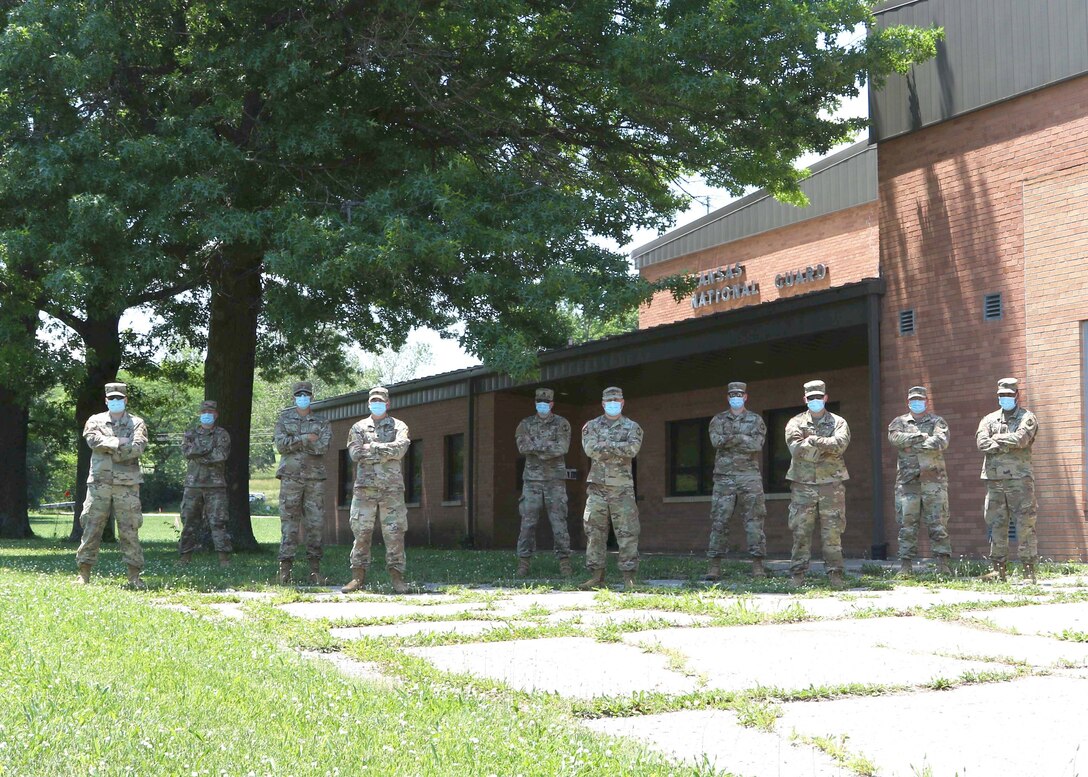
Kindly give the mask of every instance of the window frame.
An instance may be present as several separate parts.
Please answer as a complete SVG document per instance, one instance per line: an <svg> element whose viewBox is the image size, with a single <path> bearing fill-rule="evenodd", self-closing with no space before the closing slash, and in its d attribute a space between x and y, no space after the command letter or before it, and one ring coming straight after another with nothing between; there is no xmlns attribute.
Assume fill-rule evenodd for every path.
<svg viewBox="0 0 1088 777"><path fill-rule="evenodd" d="M338 479L337 508L349 508L353 497L354 485L356 477L356 463L351 460L349 449L344 448L339 451L338 464Z"/></svg>
<svg viewBox="0 0 1088 777"><path fill-rule="evenodd" d="M709 437L709 425L712 417L692 418L666 421L666 497L693 497L710 496L713 492L713 473L715 457L715 451ZM680 467L677 460L678 446L678 437L683 429L689 429L695 426L699 449L697 454L698 464L694 466ZM680 491L677 487L678 476L695 474L696 486L694 491Z"/></svg>
<svg viewBox="0 0 1088 777"><path fill-rule="evenodd" d="M806 405L765 409L761 414L767 429L767 439L764 448L762 473L765 494L790 494L790 484L786 477L792 457L785 441L785 427L793 417L808 409ZM784 450L785 454L780 460L784 463L784 468L781 472L780 479L776 479L775 456ZM840 401L836 400L827 403L825 410L839 416ZM784 420L780 432L776 427L776 416L783 416Z"/></svg>
<svg viewBox="0 0 1088 777"><path fill-rule="evenodd" d="M465 453L464 442L465 436L463 432L444 435L443 450L443 503L453 503L462 502L464 498ZM456 455L460 457L460 466L459 471L454 470L453 460ZM453 450L455 441L457 450Z"/></svg>
<svg viewBox="0 0 1088 777"><path fill-rule="evenodd" d="M406 505L421 505L423 498L423 458L424 452L422 439L410 440L409 447L403 459L404 491ZM418 469L418 479L416 475L416 469Z"/></svg>

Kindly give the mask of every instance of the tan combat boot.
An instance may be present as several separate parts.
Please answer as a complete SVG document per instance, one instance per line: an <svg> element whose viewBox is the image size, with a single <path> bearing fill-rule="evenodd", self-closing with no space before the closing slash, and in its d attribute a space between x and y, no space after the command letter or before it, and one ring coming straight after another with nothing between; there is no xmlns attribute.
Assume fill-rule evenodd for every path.
<svg viewBox="0 0 1088 777"><path fill-rule="evenodd" d="M280 585L291 585L291 578L293 562L290 560L281 560L279 563L279 569L277 581Z"/></svg>
<svg viewBox="0 0 1088 777"><path fill-rule="evenodd" d="M768 576L764 566L762 557L755 557L752 562L751 573L751 577L754 579L764 579Z"/></svg>
<svg viewBox="0 0 1088 777"><path fill-rule="evenodd" d="M1026 579L1030 579L1033 584L1037 582L1036 566L1034 561L1024 561L1022 564L1022 576Z"/></svg>
<svg viewBox="0 0 1088 777"><path fill-rule="evenodd" d="M713 558L709 561L707 573L701 578L705 581L712 582L719 580L721 576L721 569L722 563L720 558Z"/></svg>
<svg viewBox="0 0 1088 777"><path fill-rule="evenodd" d="M981 576L980 580L988 582L998 581L1002 582L1006 581L1006 561L992 561L993 570Z"/></svg>
<svg viewBox="0 0 1088 777"><path fill-rule="evenodd" d="M229 568L231 564L231 554L228 552L218 552L219 568Z"/></svg>
<svg viewBox="0 0 1088 777"><path fill-rule="evenodd" d="M312 559L309 562L310 571L309 578L309 584L320 586L327 585L328 581L320 575L320 560Z"/></svg>
<svg viewBox="0 0 1088 777"><path fill-rule="evenodd" d="M560 573L565 577L569 577L573 575L573 571L570 560L569 558L560 558L559 563Z"/></svg>
<svg viewBox="0 0 1088 777"><path fill-rule="evenodd" d="M623 580L623 590L628 592L636 590L637 580L637 570L624 570L621 572Z"/></svg>
<svg viewBox="0 0 1088 777"><path fill-rule="evenodd" d="M899 576L904 577L911 577L913 574L912 560L908 559L900 559L900 565Z"/></svg>
<svg viewBox="0 0 1088 777"><path fill-rule="evenodd" d="M192 560L192 552L182 553L179 557L177 564L182 567L189 566Z"/></svg>
<svg viewBox="0 0 1088 777"><path fill-rule="evenodd" d="M828 572L828 580L831 588L835 590L842 590L845 586L845 582L843 576L843 572L840 570L832 570Z"/></svg>
<svg viewBox="0 0 1088 777"><path fill-rule="evenodd" d="M90 583L90 577L92 565L88 563L83 563L78 565L78 574L75 583L81 585L86 585Z"/></svg>
<svg viewBox="0 0 1088 777"><path fill-rule="evenodd" d="M804 585L805 577L805 572L793 572L790 577L789 584L790 588L798 588Z"/></svg>
<svg viewBox="0 0 1088 777"><path fill-rule="evenodd" d="M949 561L949 556L946 555L942 555L937 558L936 574L943 576L952 576L952 572Z"/></svg>
<svg viewBox="0 0 1088 777"><path fill-rule="evenodd" d="M409 588L404 579L403 573L395 569L389 569L388 571L393 589L396 594L406 594L409 592Z"/></svg>
<svg viewBox="0 0 1088 777"><path fill-rule="evenodd" d="M147 590L147 586L140 576L141 568L131 565L127 565L128 575L128 587L140 591Z"/></svg>
<svg viewBox="0 0 1088 777"><path fill-rule="evenodd" d="M589 579L578 586L583 590L590 590L605 587L605 568L590 570L591 575Z"/></svg>
<svg viewBox="0 0 1088 777"><path fill-rule="evenodd" d="M528 576L530 569L530 557L519 557L517 569L515 574L517 578L524 578Z"/></svg>
<svg viewBox="0 0 1088 777"><path fill-rule="evenodd" d="M352 567L352 580L342 587L341 593L352 593L362 589L365 584L367 569L363 567Z"/></svg>

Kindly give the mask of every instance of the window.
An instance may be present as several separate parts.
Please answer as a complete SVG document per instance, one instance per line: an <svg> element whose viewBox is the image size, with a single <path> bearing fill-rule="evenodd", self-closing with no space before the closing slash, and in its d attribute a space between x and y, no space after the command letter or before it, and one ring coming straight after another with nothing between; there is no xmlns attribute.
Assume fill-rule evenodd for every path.
<svg viewBox="0 0 1088 777"><path fill-rule="evenodd" d="M983 304L983 317L985 321L996 320L1000 320L1003 316L1002 293L992 293L984 295Z"/></svg>
<svg viewBox="0 0 1088 777"><path fill-rule="evenodd" d="M423 440L412 440L408 450L403 460L405 488L405 502L411 504L420 504L422 500L422 474Z"/></svg>
<svg viewBox="0 0 1088 777"><path fill-rule="evenodd" d="M915 310L913 309L899 311L899 335L906 335L915 333Z"/></svg>
<svg viewBox="0 0 1088 777"><path fill-rule="evenodd" d="M349 507L353 496L353 491L355 476L355 465L352 461L349 453L347 449L342 449L339 453L339 472L338 507Z"/></svg>
<svg viewBox="0 0 1088 777"><path fill-rule="evenodd" d="M764 483L766 493L786 493L790 491L790 483L785 479L791 462L791 455L785 440L785 428L790 419L807 409L803 406L771 410L764 412L764 420L767 427L766 462L764 469ZM840 402L828 402L825 409L838 415Z"/></svg>
<svg viewBox="0 0 1088 777"><path fill-rule="evenodd" d="M459 501L463 499L464 493L464 435L460 433L452 435L447 435L444 440L445 481L444 494L444 501Z"/></svg>
<svg viewBox="0 0 1088 777"><path fill-rule="evenodd" d="M668 422L668 495L673 496L694 496L711 495L713 486L714 450L709 438L709 417L672 422Z"/></svg>

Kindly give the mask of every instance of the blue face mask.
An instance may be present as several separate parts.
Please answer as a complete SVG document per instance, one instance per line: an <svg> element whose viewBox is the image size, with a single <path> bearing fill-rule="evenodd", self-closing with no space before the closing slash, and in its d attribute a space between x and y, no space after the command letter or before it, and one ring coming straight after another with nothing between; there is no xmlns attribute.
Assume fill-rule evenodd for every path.
<svg viewBox="0 0 1088 777"><path fill-rule="evenodd" d="M608 401L603 403L605 414L611 416L617 416L621 414L622 408L621 402L617 401Z"/></svg>
<svg viewBox="0 0 1088 777"><path fill-rule="evenodd" d="M998 399L1000 408L1005 411L1012 411L1016 406L1016 398L1013 396L1000 396Z"/></svg>
<svg viewBox="0 0 1088 777"><path fill-rule="evenodd" d="M215 415L211 413L201 413L199 419L201 424L209 426L213 424L215 420Z"/></svg>
<svg viewBox="0 0 1088 777"><path fill-rule="evenodd" d="M745 404L745 400L744 397L736 397L730 396L728 398L728 402L731 409L738 410L743 408Z"/></svg>
<svg viewBox="0 0 1088 777"><path fill-rule="evenodd" d="M908 405L911 412L915 414L920 414L925 411L926 405L925 401L919 400L909 400Z"/></svg>
<svg viewBox="0 0 1088 777"><path fill-rule="evenodd" d="M813 399L807 401L808 410L814 413L818 413L823 411L825 406L825 399Z"/></svg>
<svg viewBox="0 0 1088 777"><path fill-rule="evenodd" d="M377 401L369 402L369 408L372 415L383 416L387 410L387 403Z"/></svg>
<svg viewBox="0 0 1088 777"><path fill-rule="evenodd" d="M546 402L536 402L535 407L538 414L545 415L550 412L550 403Z"/></svg>
<svg viewBox="0 0 1088 777"><path fill-rule="evenodd" d="M126 399L107 399L107 406L110 413L121 413L125 411L126 405Z"/></svg>
<svg viewBox="0 0 1088 777"><path fill-rule="evenodd" d="M312 400L311 396L304 394L302 394L295 397L295 405L300 409L307 409L310 405Z"/></svg>

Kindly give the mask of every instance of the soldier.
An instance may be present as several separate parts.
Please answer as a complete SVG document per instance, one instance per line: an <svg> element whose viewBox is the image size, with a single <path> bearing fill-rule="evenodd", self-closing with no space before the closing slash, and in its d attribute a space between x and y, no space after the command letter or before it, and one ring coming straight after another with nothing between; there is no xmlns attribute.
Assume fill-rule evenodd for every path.
<svg viewBox="0 0 1088 777"><path fill-rule="evenodd" d="M986 481L985 520L991 536L990 559L994 569L982 579L1005 581L1008 550L1008 532L1011 519L1016 520L1019 555L1025 576L1036 582L1037 543L1035 526L1036 508L1031 448L1038 430L1037 420L1034 414L1018 405L1018 381L1014 378L1004 378L998 381L998 400L1000 409L984 417L979 424L976 436L977 449L985 454L981 478Z"/></svg>
<svg viewBox="0 0 1088 777"><path fill-rule="evenodd" d="M92 451L86 499L80 517L83 533L76 557L79 571L76 583L89 584L91 569L97 560L103 531L112 511L116 521L118 537L128 574L128 586L138 590L146 590L146 585L140 576L145 563L138 535L143 519L138 486L143 481L139 460L147 444L147 430L143 420L127 412L127 386L122 383L109 383L104 387L108 411L89 417L82 434Z"/></svg>
<svg viewBox="0 0 1088 777"><path fill-rule="evenodd" d="M380 515L381 529L386 551L386 563L394 591L399 595L409 592L404 577L406 561L404 543L407 522L401 461L411 445L407 424L388 415L389 395L387 388L377 386L369 391L370 416L354 424L349 431L347 445L350 457L356 464L356 475L350 513L350 524L355 537L350 556L352 580L340 590L346 594L359 590L365 585L366 574L371 562L371 542L376 518Z"/></svg>
<svg viewBox="0 0 1088 777"><path fill-rule="evenodd" d="M213 543L218 554L220 568L229 567L232 548L230 535L227 530L228 519L225 464L230 452L230 436L226 430L217 426L217 402L210 400L201 403L198 425L186 431L182 441L182 451L188 461L181 513L184 526L179 542L180 565L189 566L193 552L200 547L200 530L205 519L210 527Z"/></svg>
<svg viewBox="0 0 1088 777"><path fill-rule="evenodd" d="M279 554L279 583L285 585L290 584L292 567L300 536L304 532L310 571L310 584L323 585L320 573L320 561L323 555L322 534L324 499L324 484L327 476L324 458L331 440L331 429L328 421L310 410L313 393L312 383L302 380L292 386L295 406L282 411L275 424L274 441L281 458L276 477L281 480L279 507L281 522L281 544Z"/></svg>
<svg viewBox="0 0 1088 777"><path fill-rule="evenodd" d="M793 535L791 562L791 586L802 585L811 557L811 537L817 518L819 518L824 561L832 588L840 589L844 587L841 536L846 526L844 481L849 478L843 457L850 441L850 430L844 419L826 410L826 383L818 380L804 383L804 395L808 409L791 419L786 426L785 437L792 459L786 478L792 483L788 522Z"/></svg>
<svg viewBox="0 0 1088 777"><path fill-rule="evenodd" d="M760 415L744 408L748 397L744 382L731 382L727 386L729 409L716 415L709 424L709 434L715 449L714 484L711 508L712 524L708 549L709 567L705 580L714 581L720 579L722 559L726 551L728 523L736 508L744 521L748 553L753 559L751 575L754 579L767 577L763 565L766 543L764 529L766 510L762 479L758 463L766 437L766 426Z"/></svg>
<svg viewBox="0 0 1088 777"><path fill-rule="evenodd" d="M909 388L907 397L909 412L894 419L888 427L888 440L898 451L898 459L895 492L896 517L900 528L898 538L901 575L912 575L912 560L916 554L919 520L923 517L928 531L932 551L937 558L937 573L946 575L951 574L949 563L952 551L947 526L949 518L947 476L943 453L949 444L949 429L944 419L927 410L927 389L921 385Z"/></svg>
<svg viewBox="0 0 1088 777"><path fill-rule="evenodd" d="M523 489L519 504L521 524L517 547L518 562L517 577L526 577L529 572L531 558L535 549L535 532L540 513L545 509L552 528L555 554L559 561L561 574L568 576L572 574L570 559L570 542L567 524L568 503L565 482L566 474L564 458L570 447L571 428L568 421L552 412L554 405L554 391L549 388L537 388L535 394L536 414L522 420L517 427L515 435L519 453L525 456L523 476Z"/></svg>
<svg viewBox="0 0 1088 777"><path fill-rule="evenodd" d="M602 394L603 414L585 424L582 430L583 449L592 462L587 481L587 498L584 515L584 528L587 539L586 565L592 576L579 587L586 590L604 586L608 531L610 517L619 547L619 566L624 580L624 590L632 590L636 583L638 564L638 541L640 529L631 464L642 444L643 431L637 423L622 415L624 403L622 389L609 386Z"/></svg>

